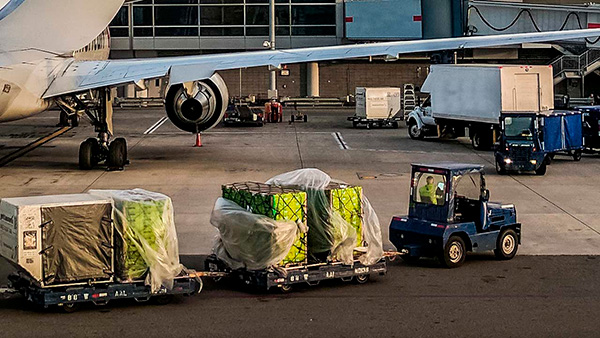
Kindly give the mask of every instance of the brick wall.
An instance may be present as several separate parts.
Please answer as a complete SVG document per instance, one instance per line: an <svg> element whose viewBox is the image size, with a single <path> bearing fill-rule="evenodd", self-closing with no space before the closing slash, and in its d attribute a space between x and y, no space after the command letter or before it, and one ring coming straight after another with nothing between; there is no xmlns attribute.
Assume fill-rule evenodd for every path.
<svg viewBox="0 0 600 338"><path fill-rule="evenodd" d="M320 63L320 97L344 97L349 94L353 94L356 87L362 86L371 87L386 86L401 87L408 82L420 86L426 78L429 64L424 62L397 62L353 63ZM300 97L306 95L306 65L289 65L290 76L281 76L278 72L277 87L281 96ZM269 76L267 67L242 69L241 96L255 95L265 98L269 83ZM227 84L231 96L240 96L240 70L229 70L219 72Z"/></svg>

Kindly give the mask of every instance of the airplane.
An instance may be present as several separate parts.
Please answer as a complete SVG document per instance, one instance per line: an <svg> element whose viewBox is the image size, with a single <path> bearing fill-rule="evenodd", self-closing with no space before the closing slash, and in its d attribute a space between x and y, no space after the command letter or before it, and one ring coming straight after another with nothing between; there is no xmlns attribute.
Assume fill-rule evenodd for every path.
<svg viewBox="0 0 600 338"><path fill-rule="evenodd" d="M79 168L90 169L103 161L109 168L122 168L127 162L127 144L124 138L113 138L111 88L125 84L135 84L142 89L145 80L163 78L168 82L165 100L166 114L174 125L184 131L196 133L210 129L220 122L227 107L228 91L224 81L217 72L223 70L262 66L280 67L285 64L376 56L397 58L400 54L511 45L515 44L579 39L600 36L600 29L589 29L421 40L387 42L292 49L159 58L111 60L82 60L77 58L77 51L84 49L100 37L119 10L129 0L0 0L0 122L10 121L27 118L56 106L75 121L84 114L89 117L98 135L81 143L79 150Z"/></svg>

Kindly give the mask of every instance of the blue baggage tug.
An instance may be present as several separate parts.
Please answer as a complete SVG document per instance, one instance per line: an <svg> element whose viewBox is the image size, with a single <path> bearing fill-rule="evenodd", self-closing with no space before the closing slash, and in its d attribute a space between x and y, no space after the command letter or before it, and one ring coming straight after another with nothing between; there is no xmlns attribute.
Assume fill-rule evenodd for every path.
<svg viewBox="0 0 600 338"><path fill-rule="evenodd" d="M500 124L501 132L500 143L495 153L497 173L502 175L510 171L533 171L538 175L544 175L548 165L557 153L572 156L575 161L580 161L584 147L582 112L578 111L551 111L549 112L503 112L500 117Z"/></svg>
<svg viewBox="0 0 600 338"><path fill-rule="evenodd" d="M474 164L440 163L438 164L412 164L411 191L408 216L393 217L389 232L390 240L402 254L404 261L411 262L423 257L439 257L442 264L450 268L458 267L464 263L467 252L480 252L493 250L499 259L510 259L515 256L521 240L521 225L517 222L515 206L489 202L489 192L485 186L483 166Z"/></svg>

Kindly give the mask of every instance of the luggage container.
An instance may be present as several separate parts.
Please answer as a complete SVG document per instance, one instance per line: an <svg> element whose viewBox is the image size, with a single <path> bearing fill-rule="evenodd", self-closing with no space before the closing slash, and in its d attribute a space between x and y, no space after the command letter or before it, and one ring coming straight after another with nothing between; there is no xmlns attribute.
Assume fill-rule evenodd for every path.
<svg viewBox="0 0 600 338"><path fill-rule="evenodd" d="M588 153L596 153L600 152L600 106L581 106L573 108L576 110L582 112L583 128L583 139L584 151Z"/></svg>
<svg viewBox="0 0 600 338"><path fill-rule="evenodd" d="M398 122L403 119L403 114L399 114L401 111L401 88L373 88L357 87L355 96L356 102L356 108L355 115L347 119L353 123L353 127L364 125L368 128L375 126L381 127L386 126L390 126L397 129L399 126Z"/></svg>
<svg viewBox="0 0 600 338"><path fill-rule="evenodd" d="M227 185L222 186L222 196L254 214L263 215L276 220L284 220L296 222L307 225L306 211L307 194L299 190L288 188L282 188L262 183L254 182L244 182ZM307 234L300 232L290 251L280 264L282 266L301 264L307 263Z"/></svg>
<svg viewBox="0 0 600 338"><path fill-rule="evenodd" d="M108 283L113 281L114 265L112 207L109 199L83 194L13 198L8 198L0 200L0 254L31 278L32 283L41 288L74 285Z"/></svg>

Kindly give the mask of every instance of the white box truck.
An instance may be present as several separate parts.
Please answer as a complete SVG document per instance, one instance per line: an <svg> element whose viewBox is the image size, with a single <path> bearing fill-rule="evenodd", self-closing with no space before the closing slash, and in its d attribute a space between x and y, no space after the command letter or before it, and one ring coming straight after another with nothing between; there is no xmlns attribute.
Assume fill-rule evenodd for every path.
<svg viewBox="0 0 600 338"><path fill-rule="evenodd" d="M414 139L421 139L426 136L451 137L469 136L475 149L490 149L499 137L499 120L501 111L542 111L554 109L554 87L552 66L502 65L432 65L428 76L420 91L430 95L428 99L407 116L407 124L409 136Z"/></svg>
<svg viewBox="0 0 600 338"><path fill-rule="evenodd" d="M86 194L13 198L8 198L0 200L0 254L29 276L41 288L67 285L111 282L114 273L112 209L111 200Z"/></svg>
<svg viewBox="0 0 600 338"><path fill-rule="evenodd" d="M353 128L363 124L368 128L375 126L391 126L398 129L398 122L403 118L398 116L401 110L401 89L388 87L378 88L357 87L355 94L356 108L355 115L347 119L353 122Z"/></svg>

